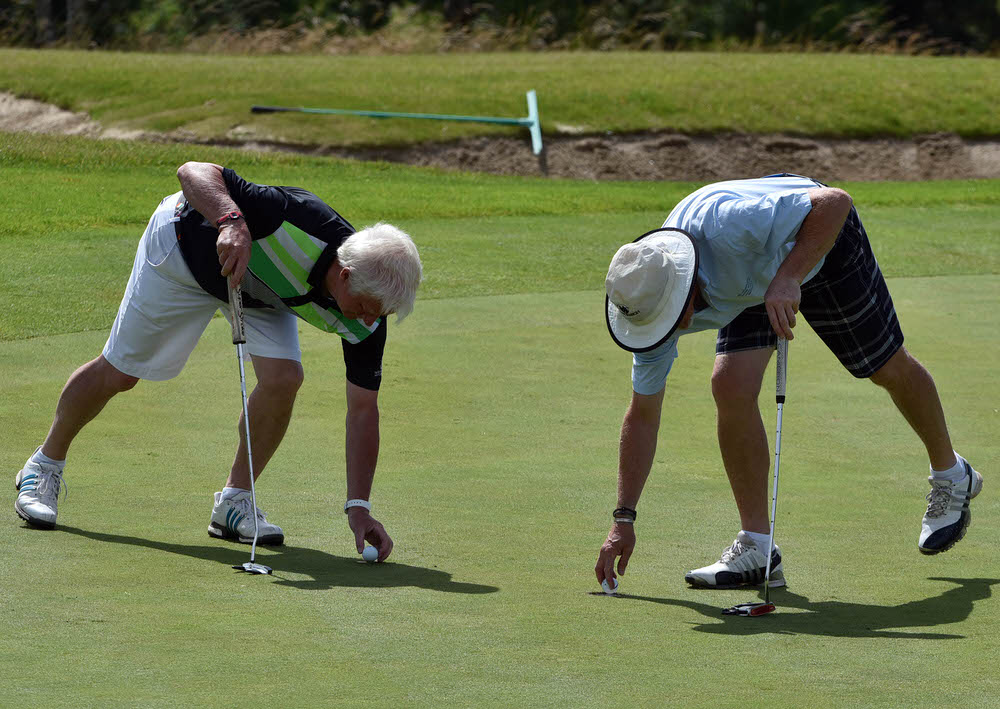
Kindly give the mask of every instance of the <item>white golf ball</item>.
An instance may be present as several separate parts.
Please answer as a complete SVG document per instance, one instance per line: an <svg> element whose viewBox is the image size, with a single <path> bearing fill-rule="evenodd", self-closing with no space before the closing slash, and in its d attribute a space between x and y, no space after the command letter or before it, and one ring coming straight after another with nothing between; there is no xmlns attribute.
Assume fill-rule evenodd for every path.
<svg viewBox="0 0 1000 709"><path fill-rule="evenodd" d="M614 595L617 593L619 585L617 579L612 579L613 586L609 585L607 578L601 584L603 590L605 594L610 595Z"/></svg>
<svg viewBox="0 0 1000 709"><path fill-rule="evenodd" d="M362 558L367 562L373 562L377 560L379 553L377 548L372 546L366 546L362 553Z"/></svg>

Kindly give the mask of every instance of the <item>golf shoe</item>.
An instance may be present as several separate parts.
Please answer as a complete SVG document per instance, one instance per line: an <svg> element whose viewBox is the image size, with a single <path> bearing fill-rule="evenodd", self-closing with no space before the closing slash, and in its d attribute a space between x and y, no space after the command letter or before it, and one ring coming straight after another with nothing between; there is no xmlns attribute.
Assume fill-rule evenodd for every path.
<svg viewBox="0 0 1000 709"><path fill-rule="evenodd" d="M685 577L686 582L696 587L724 589L759 585L764 581L766 572L766 551L759 550L751 538L741 531L733 544L722 553L720 560L713 564L689 572ZM775 546L772 552L771 570L769 588L786 586L783 570L782 560L779 548Z"/></svg>
<svg viewBox="0 0 1000 709"><path fill-rule="evenodd" d="M980 493L983 483L982 475L973 469L966 460L962 459L965 469L965 476L957 482L929 477L931 490L926 497L928 504L923 519L917 547L921 553L929 555L947 551L963 538L971 520L970 501Z"/></svg>
<svg viewBox="0 0 1000 709"><path fill-rule="evenodd" d="M31 526L49 529L54 528L56 523L58 496L63 485L62 471L58 466L39 462L29 459L15 477L15 489L19 492L14 504L16 513Z"/></svg>
<svg viewBox="0 0 1000 709"><path fill-rule="evenodd" d="M215 492L214 497L214 506L208 528L209 535L219 538L232 539L248 544L253 542L254 530L253 505L250 491L244 491L226 500L222 500L222 492ZM268 522L263 511L256 508L258 531L257 543L263 545L283 545L284 536L281 528Z"/></svg>

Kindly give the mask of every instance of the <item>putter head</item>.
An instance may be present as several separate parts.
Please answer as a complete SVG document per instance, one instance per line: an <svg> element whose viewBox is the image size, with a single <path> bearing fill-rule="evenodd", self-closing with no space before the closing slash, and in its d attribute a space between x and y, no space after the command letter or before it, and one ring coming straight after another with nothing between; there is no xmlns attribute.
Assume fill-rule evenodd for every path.
<svg viewBox="0 0 1000 709"><path fill-rule="evenodd" d="M253 574L268 575L272 573L272 569L267 566L253 562L246 562L241 565L235 565L231 568Z"/></svg>
<svg viewBox="0 0 1000 709"><path fill-rule="evenodd" d="M754 602L738 604L730 608L722 610L722 615L734 615L752 617L764 615L774 612L776 608L774 604L769 602Z"/></svg>

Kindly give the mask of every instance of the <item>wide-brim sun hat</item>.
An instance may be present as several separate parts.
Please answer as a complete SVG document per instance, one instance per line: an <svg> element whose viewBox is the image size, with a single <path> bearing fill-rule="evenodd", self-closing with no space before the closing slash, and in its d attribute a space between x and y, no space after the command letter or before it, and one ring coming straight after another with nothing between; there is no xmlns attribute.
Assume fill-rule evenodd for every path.
<svg viewBox="0 0 1000 709"><path fill-rule="evenodd" d="M621 247L612 259L606 280L606 298L605 305L607 328L616 344L628 351L643 352L656 348L674 334L694 293L694 286L698 268L698 253L693 238L681 229L661 228L644 234L632 242Z"/></svg>

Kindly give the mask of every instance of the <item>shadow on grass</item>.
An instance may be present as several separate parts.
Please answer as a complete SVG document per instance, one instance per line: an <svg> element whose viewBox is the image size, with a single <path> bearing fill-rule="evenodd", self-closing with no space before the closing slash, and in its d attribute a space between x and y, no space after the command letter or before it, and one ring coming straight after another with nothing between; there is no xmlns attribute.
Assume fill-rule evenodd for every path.
<svg viewBox="0 0 1000 709"><path fill-rule="evenodd" d="M451 574L444 571L391 562L367 565L356 557L348 558L309 548L283 545L276 547L258 547L256 561L274 567L273 577L277 585L306 590L321 590L339 587L374 588L415 587L450 593L481 594L497 592L499 588L492 586L451 581ZM59 525L55 531L71 534L100 542L138 546L232 566L249 560L250 545L221 542L209 546L176 544L137 537L91 531ZM284 577L283 571L310 577L306 579ZM234 569L231 574L242 573Z"/></svg>
<svg viewBox="0 0 1000 709"><path fill-rule="evenodd" d="M736 635L748 635L769 633L864 638L900 638L930 640L963 639L963 635L929 632L901 632L888 629L925 628L962 622L970 616L974 602L991 597L991 586L1000 583L1000 579L930 577L930 580L957 584L937 596L896 605L885 606L841 601L810 602L808 598L785 589L771 590L770 599L777 607L777 613L756 617L722 616L721 609L742 600L727 592L706 590L717 602L710 604L684 600L620 594L617 599L644 601L689 608L712 620L712 623L694 623L693 629L700 632ZM808 612L781 612L793 608Z"/></svg>

